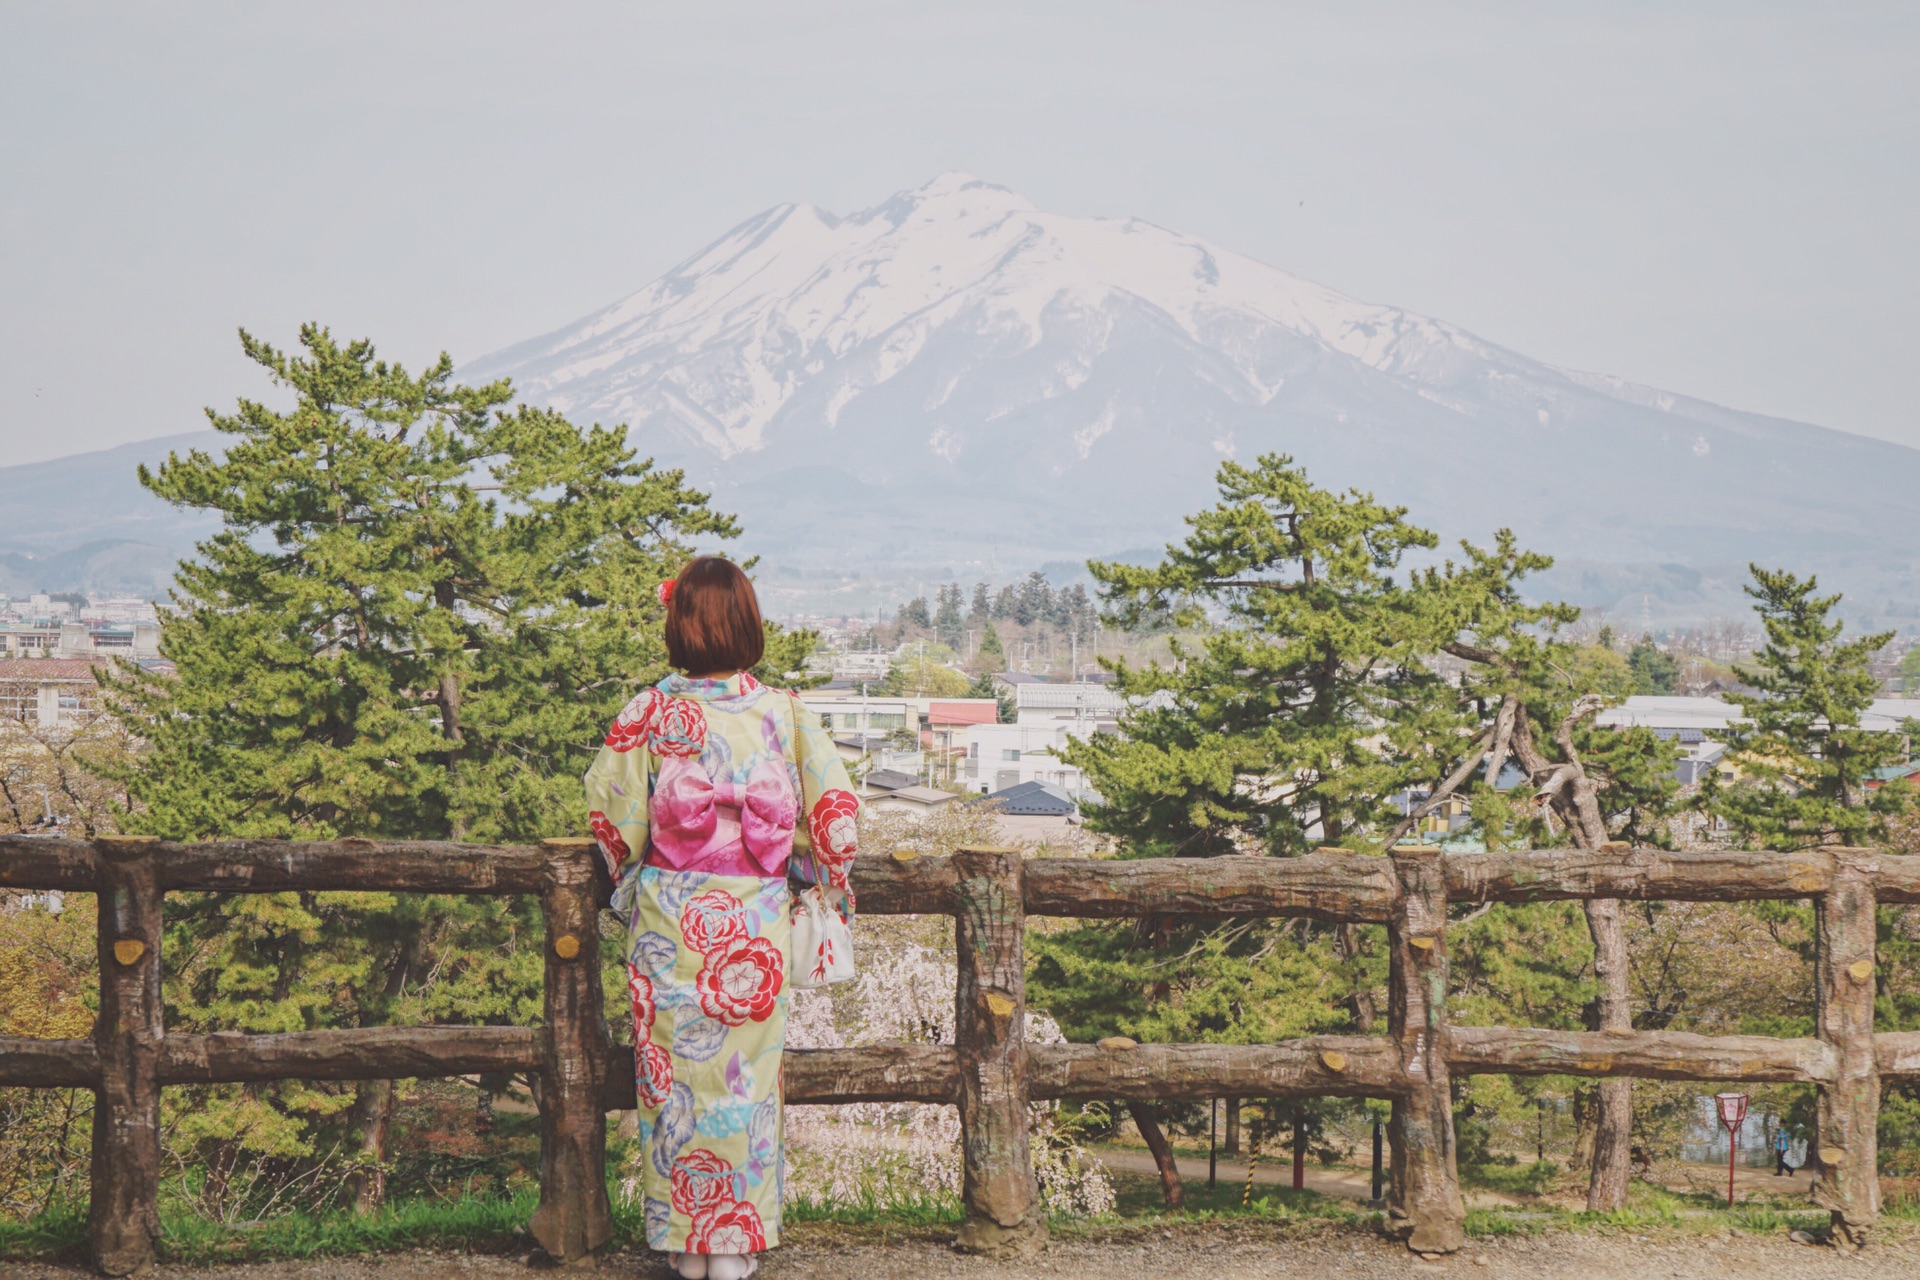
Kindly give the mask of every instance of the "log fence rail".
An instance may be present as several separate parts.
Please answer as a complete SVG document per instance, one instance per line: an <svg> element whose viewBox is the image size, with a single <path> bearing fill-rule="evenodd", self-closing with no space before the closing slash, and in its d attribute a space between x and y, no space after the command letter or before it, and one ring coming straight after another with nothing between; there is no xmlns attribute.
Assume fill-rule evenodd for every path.
<svg viewBox="0 0 1920 1280"><path fill-rule="evenodd" d="M1449 1094L1452 1075L1486 1073L1813 1083L1819 1091L1815 1199L1831 1212L1836 1243L1858 1248L1879 1210L1875 1134L1882 1079L1920 1077L1920 1033L1873 1033L1875 906L1920 903L1920 859L1840 847L1788 853L1611 849L1459 854L1405 846L1382 858L1329 850L1294 859L1247 857L1152 861L1025 859L1010 850L966 849L949 858L867 857L853 879L863 913L953 915L957 939L957 1042L788 1051L784 1091L788 1103L915 1102L957 1105L963 1132L963 1248L996 1256L1024 1256L1045 1245L1046 1229L1027 1147L1030 1100L1375 1097L1392 1105L1388 1230L1422 1255L1458 1249L1464 1228ZM605 1112L634 1106L631 1048L612 1042L602 1011L594 845L581 839L518 847L374 841L171 843L142 838L0 837L0 888L97 893L101 1011L91 1040L0 1039L0 1087L87 1088L95 1093L89 1238L97 1270L125 1276L150 1262L158 1226L159 1092L162 1086L290 1079L356 1080L524 1071L540 1079L541 1198L529 1229L545 1251L564 1262L590 1258L613 1234L605 1177ZM166 1035L161 1020L160 900L167 891L259 892L336 889L540 897L546 928L543 1026L363 1028L266 1035ZM1452 1026L1446 1018L1448 905L1598 899L1707 901L1811 899L1816 906L1816 1036L1802 1038ZM1150 913L1199 917L1282 916L1386 925L1389 950L1388 1028L1384 1036L1320 1036L1267 1045L1025 1043L1025 917L1119 918Z"/></svg>

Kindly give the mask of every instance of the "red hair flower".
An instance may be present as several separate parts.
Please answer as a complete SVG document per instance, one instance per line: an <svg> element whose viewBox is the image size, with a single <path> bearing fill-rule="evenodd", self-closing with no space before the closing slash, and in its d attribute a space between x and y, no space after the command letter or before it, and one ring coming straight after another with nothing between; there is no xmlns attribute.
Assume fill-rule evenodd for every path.
<svg viewBox="0 0 1920 1280"><path fill-rule="evenodd" d="M668 579L660 582L657 587L657 596L660 603L663 607L670 607L676 584L676 579Z"/></svg>

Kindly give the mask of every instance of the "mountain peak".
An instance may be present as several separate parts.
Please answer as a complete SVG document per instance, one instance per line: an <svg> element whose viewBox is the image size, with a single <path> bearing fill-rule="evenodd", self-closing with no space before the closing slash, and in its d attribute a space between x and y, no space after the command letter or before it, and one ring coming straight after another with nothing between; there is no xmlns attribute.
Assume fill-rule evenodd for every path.
<svg viewBox="0 0 1920 1280"><path fill-rule="evenodd" d="M946 171L918 187L899 192L877 206L850 216L850 220L863 223L882 218L897 227L916 216L928 221L993 221L1009 214L1032 214L1037 209L1029 200L1009 188L982 180L962 171Z"/></svg>
<svg viewBox="0 0 1920 1280"><path fill-rule="evenodd" d="M1281 451L1302 460L1322 485L1368 489L1449 534L1480 538L1509 522L1527 543L1565 556L1669 562L1790 558L1773 513L1792 508L1835 547L1875 547L1910 520L1920 452L1730 411L1612 379L1567 373L1438 320L1354 299L1243 255L1138 219L1074 217L1040 210L1014 190L951 171L854 214L784 204L745 222L640 291L573 325L477 362L463 378L511 377L522 396L585 421L626 422L644 452L692 471L781 544L844 560L855 528L886 554L966 558L998 544L1004 553L1067 559L1149 545L1178 529L1178 515L1206 502L1220 459Z"/></svg>

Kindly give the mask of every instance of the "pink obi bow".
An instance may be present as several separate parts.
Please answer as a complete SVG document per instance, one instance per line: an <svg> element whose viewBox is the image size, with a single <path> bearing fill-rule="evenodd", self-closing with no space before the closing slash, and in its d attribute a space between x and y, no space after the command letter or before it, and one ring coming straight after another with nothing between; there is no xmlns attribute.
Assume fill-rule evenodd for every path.
<svg viewBox="0 0 1920 1280"><path fill-rule="evenodd" d="M761 876L780 876L791 851L798 806L784 765L765 759L753 767L744 786L730 780L715 782L697 762L671 756L663 761L650 803L652 842L660 863L672 869Z"/></svg>

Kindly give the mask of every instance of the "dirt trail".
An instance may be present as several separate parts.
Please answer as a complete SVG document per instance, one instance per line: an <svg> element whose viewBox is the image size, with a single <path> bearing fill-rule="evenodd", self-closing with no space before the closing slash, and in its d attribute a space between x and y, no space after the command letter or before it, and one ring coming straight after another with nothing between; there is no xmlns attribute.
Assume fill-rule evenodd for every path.
<svg viewBox="0 0 1920 1280"><path fill-rule="evenodd" d="M1374 1236L1333 1234L1299 1242L1276 1241L1273 1229L1224 1224L1124 1236L1106 1241L1058 1241L1037 1261L1002 1265L960 1256L933 1239L835 1246L824 1229L797 1230L791 1243L770 1255L757 1274L767 1280L1114 1280L1118 1277L1232 1277L1236 1280L1279 1280L1311 1275L1316 1280L1405 1280L1409 1277L1448 1276L1471 1280L1725 1280L1729 1277L1776 1275L1808 1280L1911 1277L1920 1263L1920 1238L1910 1229L1894 1230L1860 1257L1846 1258L1828 1249L1791 1243L1783 1235L1726 1237L1676 1233L1647 1236L1554 1233L1529 1238L1472 1242L1464 1252L1441 1261L1425 1262ZM520 1259L419 1253L375 1257L208 1268L162 1267L149 1274L149 1280L521 1280L532 1274ZM669 1274L652 1255L619 1254L589 1272L606 1280L662 1280ZM80 1280L88 1273L72 1268L0 1263L0 1280Z"/></svg>
<svg viewBox="0 0 1920 1280"><path fill-rule="evenodd" d="M1311 1160L1304 1169L1306 1189L1330 1196L1362 1201L1371 1197L1370 1169L1350 1166L1325 1166ZM1735 1180L1736 1199L1747 1199L1756 1195L1808 1197L1813 1181L1811 1173L1775 1178L1765 1169L1738 1168ZM1681 1177L1670 1180L1675 1190L1725 1192L1726 1174L1725 1165L1689 1164L1668 1167ZM1150 1153L1143 1150L1103 1149L1094 1153L1094 1158L1116 1172L1145 1175L1158 1173ZM1289 1153L1274 1161L1262 1160L1253 1173L1256 1185L1291 1186L1291 1157ZM1493 1191L1469 1188L1465 1192L1469 1207L1505 1207L1521 1205L1521 1200ZM1248 1172L1247 1160L1221 1158L1217 1165L1217 1179L1222 1185L1243 1186ZM1176 1163L1184 1180L1203 1183L1208 1169L1205 1155L1176 1154Z"/></svg>

